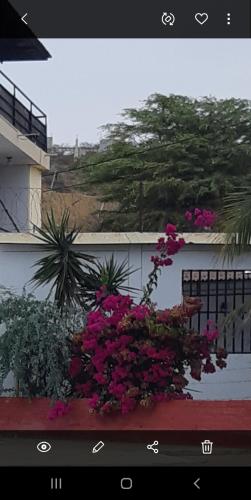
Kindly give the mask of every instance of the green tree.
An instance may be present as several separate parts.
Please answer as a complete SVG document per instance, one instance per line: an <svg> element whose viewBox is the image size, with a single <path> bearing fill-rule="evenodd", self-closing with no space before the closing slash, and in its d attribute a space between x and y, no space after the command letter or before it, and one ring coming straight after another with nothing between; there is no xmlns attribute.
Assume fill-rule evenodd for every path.
<svg viewBox="0 0 251 500"><path fill-rule="evenodd" d="M112 202L114 208L104 213L104 218L101 229L117 231L154 231L162 230L165 223L170 220L177 223L182 230L191 229L184 219L183 215L185 210L196 206L218 210L222 204L222 198L234 188L247 183L251 178L251 106L249 101L241 99L226 99L218 100L212 97L196 99L175 95L168 96L155 94L147 99L139 109L125 109L122 122L105 126L108 147L103 153L98 153L81 166L83 188L98 194L103 201Z"/></svg>

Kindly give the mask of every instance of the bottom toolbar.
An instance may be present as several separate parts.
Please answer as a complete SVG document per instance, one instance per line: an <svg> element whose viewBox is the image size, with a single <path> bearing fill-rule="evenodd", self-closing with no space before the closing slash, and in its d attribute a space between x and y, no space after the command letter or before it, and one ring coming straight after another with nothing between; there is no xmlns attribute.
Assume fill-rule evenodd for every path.
<svg viewBox="0 0 251 500"><path fill-rule="evenodd" d="M216 431L171 432L163 431L156 432L148 431L136 432L132 431L64 432L23 432L0 432L0 467L24 466L70 467L129 466L166 466L171 467L194 466L198 467L251 466L251 432L228 432Z"/></svg>

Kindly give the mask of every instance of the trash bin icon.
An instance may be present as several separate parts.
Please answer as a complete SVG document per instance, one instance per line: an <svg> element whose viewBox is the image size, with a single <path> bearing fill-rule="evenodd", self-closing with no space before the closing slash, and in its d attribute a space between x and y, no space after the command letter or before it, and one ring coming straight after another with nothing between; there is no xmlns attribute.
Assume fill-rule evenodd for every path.
<svg viewBox="0 0 251 500"><path fill-rule="evenodd" d="M202 442L201 441L202 448L202 452L204 455L208 454L212 454L213 446L213 442L209 441L210 440L206 440Z"/></svg>

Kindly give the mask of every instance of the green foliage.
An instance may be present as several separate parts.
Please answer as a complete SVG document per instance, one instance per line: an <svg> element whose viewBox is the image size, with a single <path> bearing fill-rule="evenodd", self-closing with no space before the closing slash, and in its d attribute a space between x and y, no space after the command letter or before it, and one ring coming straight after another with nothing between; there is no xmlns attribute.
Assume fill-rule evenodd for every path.
<svg viewBox="0 0 251 500"><path fill-rule="evenodd" d="M245 251L248 251L251 240L251 188L248 186L236 190L225 197L223 209L220 211L219 216L221 230L226 234L225 244L222 251L223 257L228 259L231 262L235 256L238 256Z"/></svg>
<svg viewBox="0 0 251 500"><path fill-rule="evenodd" d="M180 230L190 230L190 225L183 218L184 211L196 206L218 210L222 205L222 198L235 188L245 184L251 180L250 166L251 158L251 109L249 101L241 99L224 99L218 100L212 97L196 99L175 95L168 96L155 94L147 99L140 109L126 109L123 114L123 122L106 126L107 140L110 145L107 150L92 157L82 170L83 188L97 193L103 201L114 202L114 210L105 212L101 230L126 231L155 231L162 230L166 222L171 221L179 225Z"/></svg>
<svg viewBox="0 0 251 500"><path fill-rule="evenodd" d="M239 256L244 252L250 251L251 233L251 188L243 184L240 188L236 189L228 194L223 201L223 207L219 212L219 227L225 236L225 242L219 254L219 259L224 262L226 261L232 265L234 258ZM237 320L239 321L239 325L243 327L250 320L251 314L251 303L250 299L246 299L242 305L227 315L222 325L222 329L227 328Z"/></svg>
<svg viewBox="0 0 251 500"><path fill-rule="evenodd" d="M68 370L70 359L70 332L78 328L83 320L77 311L69 310L62 316L59 310L53 303L46 301L38 301L31 295L16 296L9 293L5 293L1 296L0 303L0 392L3 391L2 384L7 375L12 372L17 385L16 390L17 395L29 397L47 397L61 400L65 399L72 389L69 380Z"/></svg>
<svg viewBox="0 0 251 500"><path fill-rule="evenodd" d="M130 293L136 290L130 286L126 286L125 283L128 279L130 275L136 271L128 267L128 263L126 260L119 264L115 261L113 254L111 257L103 262L95 262L93 266L86 266L87 272L85 279L86 288L85 292L85 296L90 304L94 307L96 300L96 293L101 287L105 287L107 295L116 295L121 292Z"/></svg>
<svg viewBox="0 0 251 500"><path fill-rule="evenodd" d="M94 257L75 250L73 244L79 233L79 229L75 228L69 231L69 211L65 210L62 215L61 223L57 226L54 216L53 211L47 215L47 222L42 228L36 227L36 231L35 236L44 243L43 250L49 254L39 260L35 265L39 268L35 273L31 281L39 286L52 283L50 294L55 290L55 301L61 312L66 307L70 307L76 304L85 308L85 303L83 295L81 291L84 285L85 274L83 267L86 262L94 262Z"/></svg>

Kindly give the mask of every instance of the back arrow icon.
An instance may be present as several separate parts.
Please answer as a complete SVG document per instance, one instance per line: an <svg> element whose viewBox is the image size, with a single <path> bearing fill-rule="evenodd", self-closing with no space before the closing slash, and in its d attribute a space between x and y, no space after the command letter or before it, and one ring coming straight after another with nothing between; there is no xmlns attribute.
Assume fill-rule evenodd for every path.
<svg viewBox="0 0 251 500"><path fill-rule="evenodd" d="M199 477L193 484L194 484L196 488L200 490L200 487L198 483L199 483L200 479Z"/></svg>
<svg viewBox="0 0 251 500"><path fill-rule="evenodd" d="M22 17L21 20L27 25L28 24L26 20L27 19L25 19L28 14L29 13L25 13Z"/></svg>

